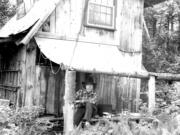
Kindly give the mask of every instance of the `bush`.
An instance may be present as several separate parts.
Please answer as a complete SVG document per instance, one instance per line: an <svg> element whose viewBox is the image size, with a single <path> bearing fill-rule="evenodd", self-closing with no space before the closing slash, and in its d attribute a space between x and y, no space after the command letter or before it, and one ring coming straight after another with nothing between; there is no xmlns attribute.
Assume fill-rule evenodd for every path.
<svg viewBox="0 0 180 135"><path fill-rule="evenodd" d="M31 135L32 132L36 132L32 130L36 129L31 127L33 127L38 126L36 120L37 116L38 118L40 114L44 112L44 109L41 107L37 106L27 107L23 107L16 110L10 109L10 108L5 106L1 106L0 109L0 124L1 122L0 129L1 129L0 132L1 135Z"/></svg>

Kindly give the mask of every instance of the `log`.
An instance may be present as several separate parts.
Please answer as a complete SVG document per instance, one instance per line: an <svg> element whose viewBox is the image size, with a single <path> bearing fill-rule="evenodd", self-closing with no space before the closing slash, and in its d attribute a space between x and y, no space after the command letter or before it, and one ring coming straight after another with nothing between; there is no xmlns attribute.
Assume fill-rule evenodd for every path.
<svg viewBox="0 0 180 135"><path fill-rule="evenodd" d="M65 81L65 87L64 104L63 110L64 116L64 134L66 135L70 135L73 130L73 119L74 109L74 105L72 103L75 99L75 87L76 73L77 72L73 71L66 70Z"/></svg>
<svg viewBox="0 0 180 135"><path fill-rule="evenodd" d="M149 72L149 75L151 75L155 76L157 80L167 80L176 81L180 81L180 74L164 73L159 73Z"/></svg>
<svg viewBox="0 0 180 135"><path fill-rule="evenodd" d="M148 108L151 113L154 109L155 107L155 77L154 76L150 76L150 78L148 82Z"/></svg>
<svg viewBox="0 0 180 135"><path fill-rule="evenodd" d="M113 76L127 77L134 78L145 79L149 79L151 75L152 76L155 76L155 79L158 80L163 80L176 81L180 81L180 74L167 73L163 73L147 72L130 72L132 73L124 72L119 73L117 72L105 72L96 70L90 71L92 70L77 69L73 69L80 72L98 73L100 74L115 75Z"/></svg>

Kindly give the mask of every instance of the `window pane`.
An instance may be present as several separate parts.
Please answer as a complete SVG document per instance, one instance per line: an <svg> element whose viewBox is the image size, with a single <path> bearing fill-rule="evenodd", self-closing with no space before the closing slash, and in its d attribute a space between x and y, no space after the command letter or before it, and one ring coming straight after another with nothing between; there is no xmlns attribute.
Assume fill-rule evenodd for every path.
<svg viewBox="0 0 180 135"><path fill-rule="evenodd" d="M96 0L89 0L89 2L96 2Z"/></svg>
<svg viewBox="0 0 180 135"><path fill-rule="evenodd" d="M90 11L89 14L89 21L90 23L94 23L94 12Z"/></svg>
<svg viewBox="0 0 180 135"><path fill-rule="evenodd" d="M91 24L102 26L113 26L113 7L110 7L106 6L93 3L89 3L89 13L88 20L89 18L88 22Z"/></svg>
<svg viewBox="0 0 180 135"><path fill-rule="evenodd" d="M89 6L89 10L92 11L94 11L94 4L90 4Z"/></svg>
<svg viewBox="0 0 180 135"><path fill-rule="evenodd" d="M100 22L100 13L95 13L94 16L94 22L95 24L99 24Z"/></svg>
<svg viewBox="0 0 180 135"><path fill-rule="evenodd" d="M112 19L111 15L106 15L106 25L112 26Z"/></svg>
<svg viewBox="0 0 180 135"><path fill-rule="evenodd" d="M23 0L16 0L17 5L21 5L19 4L23 3Z"/></svg>
<svg viewBox="0 0 180 135"><path fill-rule="evenodd" d="M114 5L114 0L107 0L107 5Z"/></svg>
<svg viewBox="0 0 180 135"><path fill-rule="evenodd" d="M101 13L106 13L106 9L107 9L105 6L101 6Z"/></svg>
<svg viewBox="0 0 180 135"><path fill-rule="evenodd" d="M106 5L108 4L108 0L101 0L101 4Z"/></svg>
<svg viewBox="0 0 180 135"><path fill-rule="evenodd" d="M107 8L107 14L112 14L112 8L108 7Z"/></svg>
<svg viewBox="0 0 180 135"><path fill-rule="evenodd" d="M101 24L106 24L106 14L101 14Z"/></svg>
<svg viewBox="0 0 180 135"><path fill-rule="evenodd" d="M94 9L92 9L96 12L100 12L100 6L98 5L94 5Z"/></svg>

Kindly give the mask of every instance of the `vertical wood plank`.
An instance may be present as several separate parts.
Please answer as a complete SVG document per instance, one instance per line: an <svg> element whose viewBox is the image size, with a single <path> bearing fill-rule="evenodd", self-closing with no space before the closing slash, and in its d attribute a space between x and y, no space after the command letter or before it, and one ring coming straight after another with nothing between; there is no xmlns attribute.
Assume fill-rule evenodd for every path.
<svg viewBox="0 0 180 135"><path fill-rule="evenodd" d="M155 107L155 77L154 76L150 76L148 84L148 105L149 111L153 111Z"/></svg>
<svg viewBox="0 0 180 135"><path fill-rule="evenodd" d="M51 14L50 19L50 31L51 33L55 33L56 31L56 10Z"/></svg>
<svg viewBox="0 0 180 135"><path fill-rule="evenodd" d="M47 74L47 70L46 67L41 67L40 78L40 105L45 108L46 106L46 100L45 102L46 98L46 92L48 85L46 80L49 78L49 71Z"/></svg>
<svg viewBox="0 0 180 135"><path fill-rule="evenodd" d="M123 28L124 29L120 29L120 35L119 33L120 43L119 48L126 51L139 51L141 50L142 38L142 25L143 25L142 21L143 9L144 1L142 0L120 0L122 1L118 1L118 8L120 15L119 21L118 25L121 25L117 27ZM126 27L127 26L129 27Z"/></svg>
<svg viewBox="0 0 180 135"><path fill-rule="evenodd" d="M60 113L61 104L60 101L62 97L60 95L61 89L62 91L61 86L62 84L61 79L65 79L64 78L61 74L62 71L60 70L55 76L55 92L54 96L55 94L54 108L54 113L57 115L61 114ZM58 66L57 68L59 68Z"/></svg>
<svg viewBox="0 0 180 135"><path fill-rule="evenodd" d="M138 79L136 81L135 87L136 85L135 89L136 87L136 94L134 100L135 98L134 102L135 100L135 112L139 111L138 110L138 102L136 101L139 101L140 97L141 81L142 80Z"/></svg>
<svg viewBox="0 0 180 135"><path fill-rule="evenodd" d="M46 108L46 113L50 114L54 114L55 112L55 106L54 108L55 102L55 77L51 72L50 74L50 78L49 76L48 83L47 93L46 97L47 95Z"/></svg>
<svg viewBox="0 0 180 135"><path fill-rule="evenodd" d="M40 80L41 70L40 66L37 66L36 64L36 68L35 71L36 69L35 80L36 80L35 83L35 89L34 94L35 92L34 97L34 104L40 106L41 105L40 102L41 97L40 92Z"/></svg>
<svg viewBox="0 0 180 135"><path fill-rule="evenodd" d="M61 74L60 79L61 77L60 84L60 94L59 105L60 105L59 109L59 113L62 114L63 114L64 98L65 88L65 71L62 71Z"/></svg>
<svg viewBox="0 0 180 135"><path fill-rule="evenodd" d="M117 105L117 101L115 93L116 94L115 92L116 88L116 82L115 77L112 77L112 86L110 92L111 90L111 96L112 110L114 110L115 112Z"/></svg>

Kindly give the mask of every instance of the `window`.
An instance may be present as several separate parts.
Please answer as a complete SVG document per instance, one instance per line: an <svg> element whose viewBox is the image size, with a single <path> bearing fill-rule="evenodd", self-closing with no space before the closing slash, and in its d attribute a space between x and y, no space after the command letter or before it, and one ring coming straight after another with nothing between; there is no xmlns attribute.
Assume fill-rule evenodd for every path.
<svg viewBox="0 0 180 135"><path fill-rule="evenodd" d="M51 26L50 21L50 17L49 17L42 26L40 30L40 31L45 32L50 32L50 24Z"/></svg>
<svg viewBox="0 0 180 135"><path fill-rule="evenodd" d="M115 8L114 5L114 0L89 0L87 12L87 18L86 25L89 26L97 27L102 28L110 29L114 29L115 25L114 24L114 18L115 14L114 9Z"/></svg>
<svg viewBox="0 0 180 135"><path fill-rule="evenodd" d="M18 6L23 3L23 0L16 0L17 6Z"/></svg>

